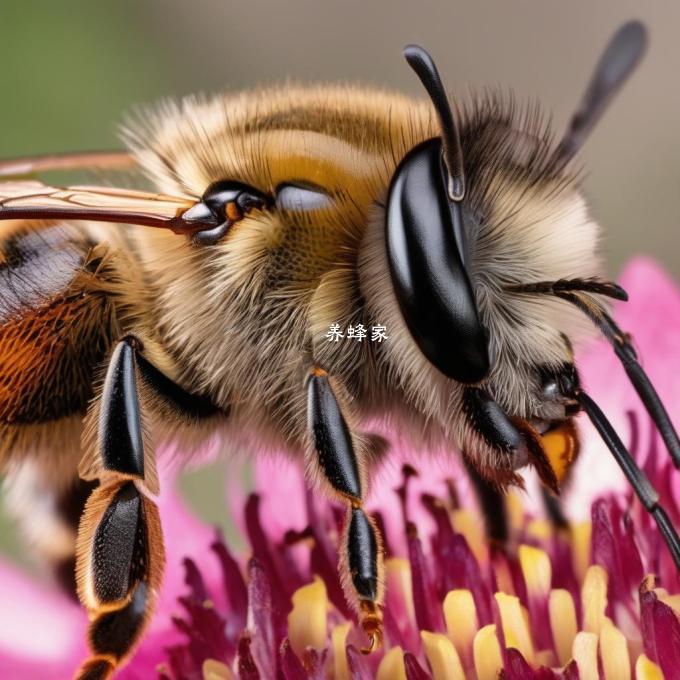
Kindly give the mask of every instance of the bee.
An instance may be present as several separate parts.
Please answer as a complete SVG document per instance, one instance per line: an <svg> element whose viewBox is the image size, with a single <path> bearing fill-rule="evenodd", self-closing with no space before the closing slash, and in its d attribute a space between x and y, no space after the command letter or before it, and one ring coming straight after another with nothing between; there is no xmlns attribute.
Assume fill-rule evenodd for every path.
<svg viewBox="0 0 680 680"><path fill-rule="evenodd" d="M680 568L680 541L656 493L596 403L581 388L572 345L583 336L583 314L607 337L661 434L676 466L680 465L680 442L666 411L637 360L631 341L608 314L607 298L627 299L623 289L602 277L599 228L584 199L574 160L587 136L646 50L646 31L639 22L629 22L617 32L605 50L566 132L557 144L539 111L492 92L452 106L431 56L419 46L408 46L403 53L429 96L428 100L350 86L287 87L187 100L151 112L125 130L128 151L20 159L0 164L0 219L8 221L0 234L0 459L12 499L29 492L51 500L48 511L13 504L69 579L74 571L78 596L89 613L89 655L76 677L108 678L137 645L152 614L164 567L162 530L155 499L160 490L155 453L159 440L180 437L190 449L218 430L225 447L284 451L304 462L310 480L345 506L347 519L340 543L341 582L368 640L365 652L378 647L382 634L382 546L377 525L364 508L372 465L386 453L387 442L367 425L379 421L422 445L460 451L484 504L490 536L505 540L503 491L522 482L518 469L533 465L547 489L557 494L579 452L575 415L586 412L652 516ZM56 187L16 177L51 169L139 167L154 184L155 192L87 186ZM384 342L329 340L327 329L375 325L387 330Z"/></svg>

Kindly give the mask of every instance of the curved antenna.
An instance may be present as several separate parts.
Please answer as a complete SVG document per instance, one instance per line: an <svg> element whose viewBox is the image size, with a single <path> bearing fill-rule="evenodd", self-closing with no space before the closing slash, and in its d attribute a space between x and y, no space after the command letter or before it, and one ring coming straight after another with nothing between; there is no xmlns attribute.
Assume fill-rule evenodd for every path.
<svg viewBox="0 0 680 680"><path fill-rule="evenodd" d="M404 56L408 63L415 72L428 93L437 113L441 129L441 134L443 153L443 159L449 174L448 191L451 200L459 202L465 197L465 179L462 149L458 129L444 88L436 66L430 54L423 48L417 45L407 45L403 51Z"/></svg>
<svg viewBox="0 0 680 680"><path fill-rule="evenodd" d="M606 47L594 71L587 88L576 111L573 115L564 136L553 153L552 160L559 168L564 167L580 149L613 98L618 92L634 70L645 52L648 41L646 28L641 22L634 20L626 23L615 34Z"/></svg>

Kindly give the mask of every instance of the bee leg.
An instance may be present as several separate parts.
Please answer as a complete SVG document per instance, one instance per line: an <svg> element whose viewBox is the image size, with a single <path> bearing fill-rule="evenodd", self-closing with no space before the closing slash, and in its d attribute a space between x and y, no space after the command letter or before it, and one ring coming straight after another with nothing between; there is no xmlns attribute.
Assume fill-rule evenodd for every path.
<svg viewBox="0 0 680 680"><path fill-rule="evenodd" d="M145 451L139 397L137 387L137 354L140 345L134 338L125 338L115 347L108 368L99 405L97 448L100 461L99 484L88 499L80 525L76 550L78 596L89 612L88 638L91 654L78 671L76 678L92 680L110 677L115 669L129 654L141 637L154 608L165 560L158 508L149 496L150 452ZM154 468L152 486L157 490Z"/></svg>
<svg viewBox="0 0 680 680"><path fill-rule="evenodd" d="M364 511L363 504L365 490L358 458L355 451L355 443L326 372L319 368L313 368L307 383L308 409L308 424L312 435L314 463L331 489L347 506L347 519L340 550L340 570L343 587L347 599L354 607L359 617L361 627L370 640L368 648L361 650L367 653L378 648L382 641L382 604L384 588L382 578L382 540L374 520Z"/></svg>
<svg viewBox="0 0 680 680"><path fill-rule="evenodd" d="M499 465L493 468L493 479L500 488L509 484L522 485L522 479L515 471L529 463L526 441L519 429L486 390L476 387L466 387L463 394L464 412L472 430L478 434L482 441L477 444L487 447L499 461ZM489 475L484 475L485 469L476 467L477 473L489 479ZM472 458L469 463L475 463Z"/></svg>
<svg viewBox="0 0 680 680"><path fill-rule="evenodd" d="M558 532L569 532L569 522L564 512L560 498L541 485L542 500L546 515L553 527Z"/></svg>
<svg viewBox="0 0 680 680"><path fill-rule="evenodd" d="M484 517L486 532L488 538L492 546L501 550L506 547L509 537L508 519L504 493L480 475L474 466L466 459L465 463L468 475L475 491L480 508Z"/></svg>

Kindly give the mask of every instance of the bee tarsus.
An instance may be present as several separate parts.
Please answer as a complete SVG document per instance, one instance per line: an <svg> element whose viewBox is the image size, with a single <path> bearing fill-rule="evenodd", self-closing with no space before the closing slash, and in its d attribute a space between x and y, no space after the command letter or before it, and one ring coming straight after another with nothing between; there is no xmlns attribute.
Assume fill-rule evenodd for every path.
<svg viewBox="0 0 680 680"><path fill-rule="evenodd" d="M375 522L363 509L365 486L351 433L326 372L318 368L313 368L307 382L308 400L308 422L312 437L316 462L329 486L347 505L347 513L341 545L340 563L343 576L342 581L346 596L359 615L360 623L370 642L368 648L372 649L379 645L382 635L381 609L384 589L382 575L382 542Z"/></svg>

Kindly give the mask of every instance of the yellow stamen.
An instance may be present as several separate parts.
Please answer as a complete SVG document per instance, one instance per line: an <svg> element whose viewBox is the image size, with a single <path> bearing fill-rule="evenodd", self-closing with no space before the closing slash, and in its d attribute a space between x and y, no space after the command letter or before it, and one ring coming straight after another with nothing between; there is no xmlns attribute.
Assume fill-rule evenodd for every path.
<svg viewBox="0 0 680 680"><path fill-rule="evenodd" d="M549 598L549 615L552 634L560 665L565 666L571 658L572 646L578 630L575 606L570 592L564 589L556 589L551 591Z"/></svg>
<svg viewBox="0 0 680 680"><path fill-rule="evenodd" d="M607 595L608 575L604 568L598 565L592 565L587 570L581 591L581 597L583 612L583 631L599 634L604 621L605 611L607 604Z"/></svg>
<svg viewBox="0 0 680 680"><path fill-rule="evenodd" d="M478 631L473 642L473 650L475 670L477 675L477 680L497 680L499 671L503 668L503 664L500 647L496 633L496 626L491 623Z"/></svg>
<svg viewBox="0 0 680 680"><path fill-rule="evenodd" d="M599 680L597 657L598 635L588 632L579 632L575 637L573 646L572 655L576 662L578 667L580 680Z"/></svg>
<svg viewBox="0 0 680 680"><path fill-rule="evenodd" d="M605 680L630 680L630 661L626 638L622 633L611 621L607 620L602 627L600 634L599 647L604 672Z"/></svg>
<svg viewBox="0 0 680 680"><path fill-rule="evenodd" d="M660 600L665 604L671 607L675 612L675 613L680 615L680 594L671 595L666 592L662 593L658 593L662 589L655 589Z"/></svg>
<svg viewBox="0 0 680 680"><path fill-rule="evenodd" d="M465 674L458 654L451 640L443 634L433 633L426 631L421 631L421 637L425 653L430 667L432 671L433 680L465 680Z"/></svg>
<svg viewBox="0 0 680 680"><path fill-rule="evenodd" d="M333 652L333 658L334 680L349 680L350 676L347 660L346 649L346 642L347 636L352 626L351 622L336 625L333 629L331 635L331 641Z"/></svg>
<svg viewBox="0 0 680 680"><path fill-rule="evenodd" d="M664 680L664 675L659 666L654 663L644 654L640 654L637 659L635 667L635 676L636 680Z"/></svg>
<svg viewBox="0 0 680 680"><path fill-rule="evenodd" d="M505 642L507 648L513 647L519 650L526 660L531 664L534 659L534 649L529 628L525 614L517 597L498 592L494 596L498 605Z"/></svg>
<svg viewBox="0 0 680 680"><path fill-rule="evenodd" d="M327 626L327 614L328 604L326 588L324 582L316 575L313 582L299 588L292 596L293 609L288 616L288 633L291 645L298 657L302 658L306 647L312 647L320 651L326 646Z"/></svg>
<svg viewBox="0 0 680 680"><path fill-rule="evenodd" d="M515 594L514 586L511 573L507 562L504 558L503 559L495 560L493 565L496 584L499 591L509 594Z"/></svg>
<svg viewBox="0 0 680 680"><path fill-rule="evenodd" d="M413 599L412 580L410 564L406 558L394 558L385 560L386 584L386 592L391 593L398 592L406 607L409 616L412 622L415 622L415 612Z"/></svg>
<svg viewBox="0 0 680 680"><path fill-rule="evenodd" d="M207 659L202 666L202 674L203 680L234 680L235 676L229 667L223 663L213 659Z"/></svg>
<svg viewBox="0 0 680 680"><path fill-rule="evenodd" d="M572 562L577 579L582 583L591 560L591 541L592 525L588 520L583 522L575 523L571 525Z"/></svg>
<svg viewBox="0 0 680 680"><path fill-rule="evenodd" d="M448 592L444 600L443 609L448 635L452 641L459 655L467 662L471 661L472 644L479 626L475 603L470 590L461 589Z"/></svg>
<svg viewBox="0 0 680 680"><path fill-rule="evenodd" d="M376 680L407 680L403 658L403 651L401 647L397 646L390 649L383 658L378 668L376 676Z"/></svg>
<svg viewBox="0 0 680 680"><path fill-rule="evenodd" d="M539 541L548 541L552 535L552 525L549 521L540 519L534 519L529 522L526 529L527 535Z"/></svg>
<svg viewBox="0 0 680 680"><path fill-rule="evenodd" d="M534 661L536 666L554 667L557 665L555 655L552 650L546 649L544 650L536 651Z"/></svg>
<svg viewBox="0 0 680 680"><path fill-rule="evenodd" d="M518 532L523 528L525 517L524 504L519 494L516 491L512 490L506 494L506 511L510 528L516 532Z"/></svg>
<svg viewBox="0 0 680 680"><path fill-rule="evenodd" d="M547 597L550 591L552 574L550 558L544 550L527 545L521 545L519 548L519 558L528 594L530 598L542 598Z"/></svg>
<svg viewBox="0 0 680 680"><path fill-rule="evenodd" d="M484 564L488 558L488 551L484 539L485 533L479 516L468 510L459 509L451 511L451 520L455 532L463 535L474 556L480 564Z"/></svg>

